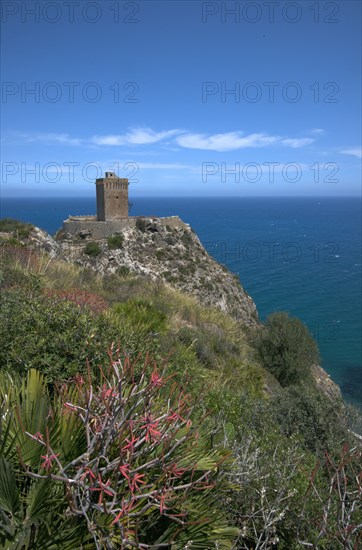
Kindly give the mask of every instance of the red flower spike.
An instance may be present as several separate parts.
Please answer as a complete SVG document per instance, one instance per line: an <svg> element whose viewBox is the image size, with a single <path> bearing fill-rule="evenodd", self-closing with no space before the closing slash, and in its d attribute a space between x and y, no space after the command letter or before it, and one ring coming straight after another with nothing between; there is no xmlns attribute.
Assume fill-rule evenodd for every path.
<svg viewBox="0 0 362 550"><path fill-rule="evenodd" d="M129 481L130 479L129 475L130 471L128 464L124 464L124 465L119 466L119 470L124 477Z"/></svg>
<svg viewBox="0 0 362 550"><path fill-rule="evenodd" d="M144 482L142 479L144 476L144 474L138 474L136 473L130 483L129 486L132 493L133 494L135 490L139 490L141 484L145 484L145 480Z"/></svg>
<svg viewBox="0 0 362 550"><path fill-rule="evenodd" d="M158 427L159 421L152 420L151 416L145 415L147 416L141 417L141 418L143 422L145 422L146 423L139 428L144 429L146 430L146 434L145 438L146 442L154 440L157 440L160 436L161 438L161 433L158 429Z"/></svg>
<svg viewBox="0 0 362 550"><path fill-rule="evenodd" d="M132 510L133 506L133 499L130 503L126 504L125 505L124 498L122 498L122 507L120 511L115 518L112 523L113 524L117 523L121 517L126 515Z"/></svg>
<svg viewBox="0 0 362 550"><path fill-rule="evenodd" d="M151 375L151 385L155 387L159 387L163 385L163 377L161 377L157 371L157 369L155 368Z"/></svg>
<svg viewBox="0 0 362 550"><path fill-rule="evenodd" d="M178 467L176 463L174 463L165 471L170 474L177 477L181 477L187 470L186 468L182 468Z"/></svg>
<svg viewBox="0 0 362 550"><path fill-rule="evenodd" d="M98 476L98 483L99 487L95 487L88 489L91 491L99 491L100 493L99 497L98 504L102 504L103 496L106 495L113 496L113 491L111 491L107 488L111 485L111 481L109 478L106 483L103 483L100 473Z"/></svg>
<svg viewBox="0 0 362 550"><path fill-rule="evenodd" d="M84 383L84 379L81 375L77 374L74 379L76 384L77 385L82 386Z"/></svg>
<svg viewBox="0 0 362 550"><path fill-rule="evenodd" d="M133 452L135 443L140 439L136 437L135 437L132 431L131 432L131 439L126 438L127 445L123 446L121 450L123 452L130 451L132 454Z"/></svg>
<svg viewBox="0 0 362 550"><path fill-rule="evenodd" d="M115 388L111 387L109 389L105 383L102 388L101 395L102 400L106 398L113 397L117 397L118 393L116 392Z"/></svg>
<svg viewBox="0 0 362 550"><path fill-rule="evenodd" d="M41 458L45 459L43 460L45 461L41 464L41 468L43 468L47 471L48 471L53 467L52 460L54 460L60 454L54 454L49 456L48 454L46 455L41 455Z"/></svg>
<svg viewBox="0 0 362 550"><path fill-rule="evenodd" d="M43 436L39 431L37 432L32 436L39 440L43 441Z"/></svg>
<svg viewBox="0 0 362 550"><path fill-rule="evenodd" d="M166 420L171 422L174 421L176 421L175 422L179 420L181 421L185 421L184 418L181 417L179 413L175 411L171 414L167 416Z"/></svg>
<svg viewBox="0 0 362 550"><path fill-rule="evenodd" d="M160 503L160 514L163 514L164 510L166 510L169 508L165 505L165 501L167 498L167 493L163 493L165 494L160 495L157 497Z"/></svg>
<svg viewBox="0 0 362 550"><path fill-rule="evenodd" d="M84 472L80 479L82 481L87 477L89 477L89 479L96 479L96 477L92 470L89 468L87 468Z"/></svg>

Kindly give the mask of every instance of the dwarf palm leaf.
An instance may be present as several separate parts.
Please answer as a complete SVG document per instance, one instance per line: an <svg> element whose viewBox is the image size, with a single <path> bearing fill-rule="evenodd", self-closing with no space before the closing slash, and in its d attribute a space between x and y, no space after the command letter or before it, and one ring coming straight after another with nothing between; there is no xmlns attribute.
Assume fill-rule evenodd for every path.
<svg viewBox="0 0 362 550"><path fill-rule="evenodd" d="M45 454L46 448L39 444L45 437L46 430L51 427L51 444L56 444L55 439L62 437L61 448L70 456L78 453L82 442L74 431L72 436L66 429L67 419L58 413L59 403L50 400L43 377L36 370L30 370L25 380L4 373L0 373L0 410L1 414L0 433L0 548L11 550L37 549L42 550L59 548L72 550L81 547L82 541L86 542L89 537L86 529L74 518L65 518L64 514L67 507L64 486L49 479L30 479L24 473L24 466L34 472L38 471L42 460L41 455ZM39 442L25 434L38 434Z"/></svg>

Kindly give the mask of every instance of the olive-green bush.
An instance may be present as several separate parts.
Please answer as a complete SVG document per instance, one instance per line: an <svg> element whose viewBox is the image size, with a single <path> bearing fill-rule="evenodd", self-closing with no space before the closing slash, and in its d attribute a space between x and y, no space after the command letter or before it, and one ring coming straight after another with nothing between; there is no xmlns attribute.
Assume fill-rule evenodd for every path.
<svg viewBox="0 0 362 550"><path fill-rule="evenodd" d="M94 241L91 241L87 243L84 250L85 254L86 254L92 257L96 257L96 256L100 255L101 251L99 244Z"/></svg>
<svg viewBox="0 0 362 550"><path fill-rule="evenodd" d="M310 334L306 326L297 318L289 317L287 313L281 312L277 312L268 317L264 330L259 330L255 339L256 348L262 365L274 375L282 386L287 386L307 380L311 378L310 371L311 365L319 363L319 353L316 343Z"/></svg>

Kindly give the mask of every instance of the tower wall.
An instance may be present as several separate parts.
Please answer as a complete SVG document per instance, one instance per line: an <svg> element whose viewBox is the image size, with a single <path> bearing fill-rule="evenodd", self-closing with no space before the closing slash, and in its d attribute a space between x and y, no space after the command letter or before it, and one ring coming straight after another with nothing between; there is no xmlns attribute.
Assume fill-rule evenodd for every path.
<svg viewBox="0 0 362 550"><path fill-rule="evenodd" d="M124 178L118 178L114 173L106 173L106 177L98 179L96 181L97 213L97 220L102 221L120 219L128 217L128 179Z"/></svg>
<svg viewBox="0 0 362 550"><path fill-rule="evenodd" d="M104 190L104 186L101 184L97 184L96 187L96 193L97 213L97 219L100 221L105 221L105 211Z"/></svg>

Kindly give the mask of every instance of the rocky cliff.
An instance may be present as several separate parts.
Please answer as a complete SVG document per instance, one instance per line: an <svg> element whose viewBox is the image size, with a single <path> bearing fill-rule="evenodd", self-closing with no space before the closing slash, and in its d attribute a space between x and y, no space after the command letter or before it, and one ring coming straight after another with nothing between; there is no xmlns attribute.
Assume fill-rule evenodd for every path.
<svg viewBox="0 0 362 550"><path fill-rule="evenodd" d="M95 240L92 236L83 231L74 236L60 231L54 239L37 228L33 231L32 238L35 243L57 258L89 268L93 269L102 274L115 273L119 270L125 273L129 272L159 280L188 294L194 296L201 304L217 307L248 325L255 325L259 323L256 307L253 301L240 284L238 278L217 262L207 253L197 236L188 225L183 223L169 225L161 218L141 218L139 224L133 223L119 231L118 244L114 249L107 238ZM97 243L92 252L87 254L90 243Z"/></svg>

